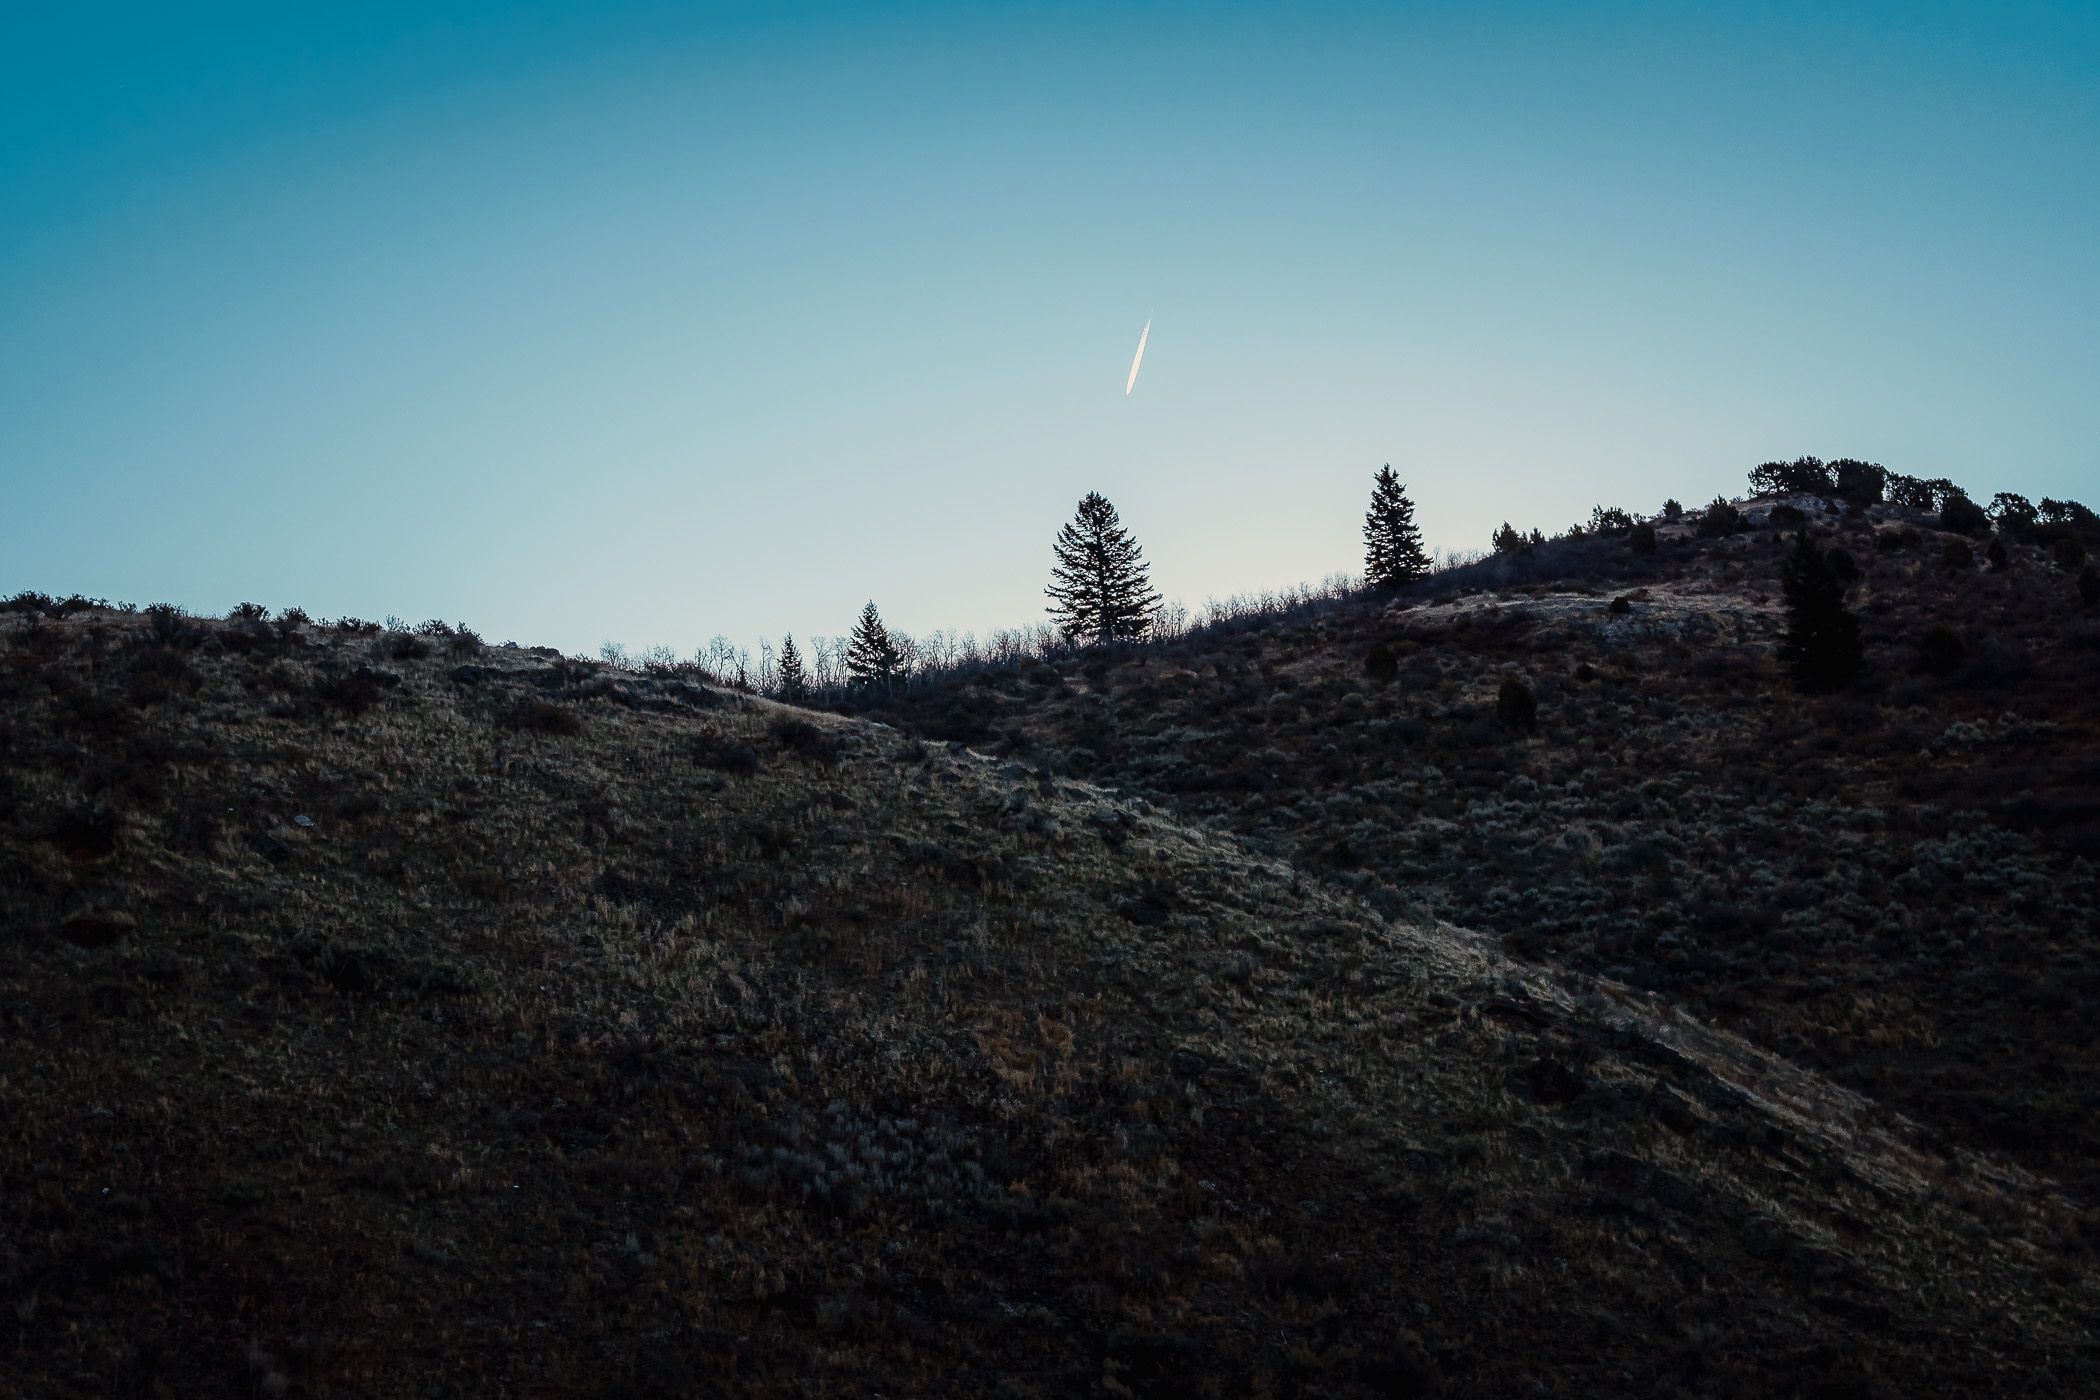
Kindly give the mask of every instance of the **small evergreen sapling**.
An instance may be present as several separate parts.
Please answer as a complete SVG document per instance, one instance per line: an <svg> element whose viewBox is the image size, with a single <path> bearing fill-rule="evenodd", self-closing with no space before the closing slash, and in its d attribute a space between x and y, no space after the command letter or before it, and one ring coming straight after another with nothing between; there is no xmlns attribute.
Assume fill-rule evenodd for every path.
<svg viewBox="0 0 2100 1400"><path fill-rule="evenodd" d="M1372 587L1401 587L1428 574L1430 561L1422 545L1421 534L1414 521L1414 506L1388 463L1375 475L1372 501L1365 520L1366 580Z"/></svg>
<svg viewBox="0 0 2100 1400"><path fill-rule="evenodd" d="M778 665L778 688L781 699L791 704L801 704L808 694L807 676L798 650L790 634L784 637Z"/></svg>
<svg viewBox="0 0 2100 1400"><path fill-rule="evenodd" d="M1122 526L1113 505L1098 493L1089 493L1079 504L1075 518L1063 526L1056 541L1052 583L1045 590L1052 603L1048 609L1068 638L1107 645L1144 636L1162 599L1149 585L1149 571L1140 547Z"/></svg>
<svg viewBox="0 0 2100 1400"><path fill-rule="evenodd" d="M1787 623L1779 654L1800 689L1811 692L1831 691L1855 677L1863 660L1859 618L1844 607L1845 585L1824 553L1805 530L1799 533L1781 568L1782 591Z"/></svg>

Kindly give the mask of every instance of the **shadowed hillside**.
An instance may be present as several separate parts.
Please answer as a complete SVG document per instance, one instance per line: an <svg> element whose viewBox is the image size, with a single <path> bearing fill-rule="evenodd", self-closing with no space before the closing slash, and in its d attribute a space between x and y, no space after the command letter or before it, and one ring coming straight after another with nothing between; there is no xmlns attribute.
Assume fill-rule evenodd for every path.
<svg viewBox="0 0 2100 1400"><path fill-rule="evenodd" d="M1798 694L1776 661L1782 533L1766 524L1773 502L1752 502L1738 532L1703 534L1697 515L1660 527L1653 553L1635 553L1626 534L1556 542L1442 575L1408 593L1326 603L1108 662L994 673L878 711L904 727L998 743L1027 761L1135 787L1190 821L1233 832L1397 916L1418 908L1499 935L1511 954L1649 989L1911 1115L1939 1141L1997 1153L2092 1191L2100 1128L2090 1084L2100 1067L2099 754L2092 699L2100 676L2100 615L2081 600L2078 578L2042 544L2007 538L2004 568L1987 563L1985 539L1940 529L1938 517L1896 505L1843 514L1806 499L1782 504L1852 562L1868 665L1856 683L1824 696Z"/></svg>
<svg viewBox="0 0 2100 1400"><path fill-rule="evenodd" d="M1919 1130L1841 1082L1946 1032L1921 986L1865 991L1873 943L1907 936L1902 906L1878 893L1923 872L1963 892L1981 860L1946 843L2007 842L2009 869L2076 896L2083 827L2042 820L1977 827L1967 809L1893 787L1953 764L2052 772L2030 785L2041 812L2069 780L2074 713L1999 722L2006 692L1923 680L1921 699L1795 702L1726 655L1765 630L1760 539L1661 565L1630 617L1604 613L1608 595L1339 607L1219 647L998 679L930 703L977 707L1014 758L514 649L258 620L21 613L0 633L0 1353L23 1394L2044 1395L2089 1390L2093 1301L2083 1200L1945 1118ZM1940 981L1996 994L2077 949L2084 920L2010 872L1986 893ZM1898 910L1886 934L1802 918L1787 881L1850 878L1850 842L1912 859L1861 905ZM1537 695L1537 736L1510 738L1490 718L1506 666ZM1759 954L1740 1008L1732 930L1787 931L1793 965ZM1830 705L1888 773L1869 780L1822 745ZM2081 655L2060 628L2019 684L2043 687ZM1875 782L1881 827L1856 821L1850 795Z"/></svg>

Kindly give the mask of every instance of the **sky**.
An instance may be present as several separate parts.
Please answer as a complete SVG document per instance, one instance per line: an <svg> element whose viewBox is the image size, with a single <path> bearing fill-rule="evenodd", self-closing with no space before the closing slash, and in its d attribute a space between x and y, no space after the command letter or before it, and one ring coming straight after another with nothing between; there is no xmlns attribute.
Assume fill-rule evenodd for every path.
<svg viewBox="0 0 2100 1400"><path fill-rule="evenodd" d="M1744 492L1747 469L1775 456L1854 456L1990 493L2100 497L2100 6L2005 4L758 5L305 3L0 7L0 586L222 612L243 600L315 614L462 621L489 637L576 651L845 633L865 600L908 633L1038 622L1056 529L1092 489L1115 502L1168 599L1203 601L1358 569L1372 473L1393 463L1434 548L1480 549L1503 520L1552 532L1602 504L1642 512ZM1145 322L1151 334L1134 392L1123 384Z"/></svg>

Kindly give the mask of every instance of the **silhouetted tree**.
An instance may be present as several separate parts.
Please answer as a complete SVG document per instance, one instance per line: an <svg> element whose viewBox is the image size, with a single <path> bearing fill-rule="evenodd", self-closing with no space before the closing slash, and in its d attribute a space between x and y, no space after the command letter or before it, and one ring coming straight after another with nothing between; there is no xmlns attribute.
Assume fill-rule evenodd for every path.
<svg viewBox="0 0 2100 1400"><path fill-rule="evenodd" d="M1052 583L1045 590L1052 603L1048 609L1068 638L1107 645L1143 636L1162 600L1150 587L1148 568L1134 539L1121 526L1115 507L1098 493L1090 493L1080 502L1074 519L1063 526L1056 541Z"/></svg>
<svg viewBox="0 0 2100 1400"><path fill-rule="evenodd" d="M798 650L790 634L784 637L778 665L779 691L782 698L790 703L799 704L806 697L808 689L806 673Z"/></svg>
<svg viewBox="0 0 2100 1400"><path fill-rule="evenodd" d="M1844 607L1845 585L1805 529L1798 534L1780 572L1787 625L1778 653L1801 689L1812 692L1827 691L1844 684L1858 673L1863 659L1859 618Z"/></svg>
<svg viewBox="0 0 2100 1400"><path fill-rule="evenodd" d="M1522 732L1530 732L1536 727L1537 705L1532 690L1516 676L1508 676L1502 681L1497 700L1497 715L1501 722L1510 729Z"/></svg>
<svg viewBox="0 0 2100 1400"><path fill-rule="evenodd" d="M1749 472L1753 496L1802 494L1829 495L1836 489L1836 483L1829 467L1817 457L1805 456L1790 462L1765 462Z"/></svg>
<svg viewBox="0 0 2100 1400"><path fill-rule="evenodd" d="M1492 537L1492 547L1497 554L1507 554L1519 552L1526 545L1525 537L1514 529L1506 520Z"/></svg>
<svg viewBox="0 0 2100 1400"><path fill-rule="evenodd" d="M1628 537L1628 545L1632 552L1639 555L1654 555L1658 548L1656 532L1653 523L1644 521L1634 526Z"/></svg>
<svg viewBox="0 0 2100 1400"><path fill-rule="evenodd" d="M895 682L900 669L901 657L891 640L874 603L870 600L866 604L851 637L846 663L848 672L855 682L869 688L880 687L886 690Z"/></svg>
<svg viewBox="0 0 2100 1400"><path fill-rule="evenodd" d="M1427 575L1431 564L1414 521L1414 506L1388 463L1375 475L1372 501L1363 527L1366 546L1366 581L1374 587L1399 587Z"/></svg>

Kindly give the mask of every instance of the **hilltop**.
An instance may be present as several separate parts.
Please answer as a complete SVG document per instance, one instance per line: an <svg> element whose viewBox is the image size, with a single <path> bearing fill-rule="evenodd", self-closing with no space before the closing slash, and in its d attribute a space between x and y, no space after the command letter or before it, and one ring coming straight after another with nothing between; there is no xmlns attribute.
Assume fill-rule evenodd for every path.
<svg viewBox="0 0 2100 1400"><path fill-rule="evenodd" d="M1771 672L1770 533L1664 536L1651 557L1608 539L1486 562L1418 597L1345 599L1131 653L1014 668L843 716L470 639L90 608L16 613L0 633L1 1100L11 1129L0 1154L0 1347L23 1394L1877 1395L2075 1393L2091 1389L2090 1016L2089 718L2094 630L2044 559L1944 576L1924 530L1885 518L1898 543L1858 548L1877 690L1801 699ZM1960 620L1969 659L1938 677L1887 659L1942 613ZM1509 673L1534 697L1529 728L1498 708Z"/></svg>

